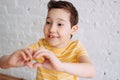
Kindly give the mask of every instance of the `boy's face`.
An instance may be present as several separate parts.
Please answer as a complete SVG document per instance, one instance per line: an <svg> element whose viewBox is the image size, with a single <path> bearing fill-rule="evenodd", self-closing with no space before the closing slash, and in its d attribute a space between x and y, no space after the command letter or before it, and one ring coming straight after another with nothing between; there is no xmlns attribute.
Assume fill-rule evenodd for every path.
<svg viewBox="0 0 120 80"><path fill-rule="evenodd" d="M70 40L71 35L77 30L77 27L75 26L74 25L71 29L70 18L70 12L69 14L66 10L62 9L51 9L48 13L46 20L46 22L44 28L44 34L45 38L49 45L53 46L51 47L61 48L65 47L68 43Z"/></svg>

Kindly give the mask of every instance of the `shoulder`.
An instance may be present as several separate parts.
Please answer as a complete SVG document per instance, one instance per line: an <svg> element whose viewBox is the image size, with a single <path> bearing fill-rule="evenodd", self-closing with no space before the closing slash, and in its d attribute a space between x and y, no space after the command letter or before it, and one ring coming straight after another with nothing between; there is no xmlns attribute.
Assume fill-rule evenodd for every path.
<svg viewBox="0 0 120 80"><path fill-rule="evenodd" d="M76 41L71 41L71 46L73 46L79 48L83 48L84 47L82 43L78 40L74 40Z"/></svg>
<svg viewBox="0 0 120 80"><path fill-rule="evenodd" d="M75 40L73 41L71 40L67 48L69 50L73 50L77 52L82 50L80 49L84 48L83 47L79 40Z"/></svg>
<svg viewBox="0 0 120 80"><path fill-rule="evenodd" d="M78 56L87 55L87 52L85 48L82 43L78 40L74 40L76 41L72 41L71 44L72 48L74 48L76 52L78 55Z"/></svg>
<svg viewBox="0 0 120 80"><path fill-rule="evenodd" d="M79 41L77 40L72 41L72 39L70 42L70 46L75 46L79 44Z"/></svg>
<svg viewBox="0 0 120 80"><path fill-rule="evenodd" d="M71 41L69 46L73 47L74 48L80 48L78 47L82 46L79 40L73 40L75 41Z"/></svg>

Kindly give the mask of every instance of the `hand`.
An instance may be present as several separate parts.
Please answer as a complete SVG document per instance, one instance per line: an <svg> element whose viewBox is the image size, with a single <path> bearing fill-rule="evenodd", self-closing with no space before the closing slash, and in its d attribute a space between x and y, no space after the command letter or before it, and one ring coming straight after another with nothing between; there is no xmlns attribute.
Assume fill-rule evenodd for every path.
<svg viewBox="0 0 120 80"><path fill-rule="evenodd" d="M32 60L32 55L33 51L32 50L27 48L28 49L22 49L15 52L8 57L8 65L11 67L19 67L27 65L29 66L29 64L32 64L28 61L31 60Z"/></svg>
<svg viewBox="0 0 120 80"><path fill-rule="evenodd" d="M60 71L62 66L62 62L53 54L54 53L44 48L39 48L38 51L37 49L35 53L34 51L33 58L37 59L41 57L45 58L44 59L44 61L42 63L38 62L37 62L33 64L33 68L39 67L47 69L52 70Z"/></svg>

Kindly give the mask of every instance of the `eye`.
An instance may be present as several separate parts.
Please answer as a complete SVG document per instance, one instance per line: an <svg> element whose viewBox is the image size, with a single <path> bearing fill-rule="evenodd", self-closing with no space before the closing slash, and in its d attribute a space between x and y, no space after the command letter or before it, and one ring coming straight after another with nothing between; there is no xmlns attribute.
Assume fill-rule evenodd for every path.
<svg viewBox="0 0 120 80"><path fill-rule="evenodd" d="M46 21L46 24L50 24L50 22Z"/></svg>
<svg viewBox="0 0 120 80"><path fill-rule="evenodd" d="M63 26L63 24L59 23L58 26Z"/></svg>

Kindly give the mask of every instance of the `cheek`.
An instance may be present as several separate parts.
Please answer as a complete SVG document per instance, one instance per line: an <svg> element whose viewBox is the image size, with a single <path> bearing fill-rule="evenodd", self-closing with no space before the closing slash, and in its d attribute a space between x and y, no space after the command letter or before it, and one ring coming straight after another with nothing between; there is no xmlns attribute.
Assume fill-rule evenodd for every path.
<svg viewBox="0 0 120 80"><path fill-rule="evenodd" d="M45 35L48 31L48 29L45 25L44 27L44 33Z"/></svg>
<svg viewBox="0 0 120 80"><path fill-rule="evenodd" d="M70 30L68 29L62 29L64 30L60 30L61 37L62 36L63 36L67 37L71 35L70 32Z"/></svg>

